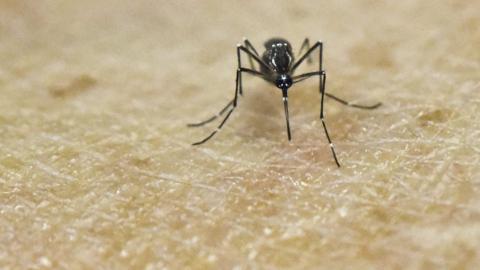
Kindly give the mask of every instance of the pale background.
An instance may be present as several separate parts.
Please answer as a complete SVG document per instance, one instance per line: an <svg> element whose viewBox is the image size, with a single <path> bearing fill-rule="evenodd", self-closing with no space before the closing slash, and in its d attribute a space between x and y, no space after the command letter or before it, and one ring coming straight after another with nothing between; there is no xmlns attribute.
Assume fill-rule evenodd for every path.
<svg viewBox="0 0 480 270"><path fill-rule="evenodd" d="M478 269L480 265L480 21L478 1L156 1L29 1L1 0L0 5L0 269L428 269ZM233 95L236 64L235 47L246 35L259 50L267 38L280 35L289 39L297 52L303 37L325 41L325 65L329 78L326 91L359 103L382 101L385 105L373 112L347 108L327 98L327 122L343 167L336 169L318 117L319 101L316 79L291 88L290 107L293 141L287 142L280 91L255 78L245 79L245 97L221 133L200 148L189 145L207 135L216 125L195 129L185 128L186 123L202 120L217 112Z"/></svg>

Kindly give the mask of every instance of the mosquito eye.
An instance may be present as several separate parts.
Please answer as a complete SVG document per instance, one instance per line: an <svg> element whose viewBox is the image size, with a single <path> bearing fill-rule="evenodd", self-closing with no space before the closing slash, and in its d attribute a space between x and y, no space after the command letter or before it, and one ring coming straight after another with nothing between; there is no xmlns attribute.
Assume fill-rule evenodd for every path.
<svg viewBox="0 0 480 270"><path fill-rule="evenodd" d="M285 81L285 83L289 86L291 86L292 85L292 81L291 77L287 77Z"/></svg>
<svg viewBox="0 0 480 270"><path fill-rule="evenodd" d="M284 79L280 78L277 78L276 81L276 86L281 88L282 86L283 88L285 81L284 83Z"/></svg>

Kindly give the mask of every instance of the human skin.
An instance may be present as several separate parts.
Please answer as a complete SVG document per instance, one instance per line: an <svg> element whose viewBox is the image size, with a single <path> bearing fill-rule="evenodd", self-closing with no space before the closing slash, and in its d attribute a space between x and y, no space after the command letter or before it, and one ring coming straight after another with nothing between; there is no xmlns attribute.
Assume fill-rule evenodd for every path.
<svg viewBox="0 0 480 270"><path fill-rule="evenodd" d="M476 269L480 263L480 123L478 115L480 108L480 33L479 4L474 1L423 2L419 1L275 1L86 1L0 1L0 269L293 269ZM326 98L326 121L342 167L335 166L319 117L318 79L303 82L289 89L291 142L287 138L280 90L256 78L244 75L244 96L224 128L207 143L194 147L190 144L207 136L220 122L200 128L186 128L187 123L201 121L216 113L233 97L236 66L236 44L247 36L260 52L264 41L273 36L287 37L296 53L304 37L325 42L324 65L328 75L327 92L360 104L384 103L379 109L368 111L349 108ZM303 66L305 71L314 68L317 63Z"/></svg>

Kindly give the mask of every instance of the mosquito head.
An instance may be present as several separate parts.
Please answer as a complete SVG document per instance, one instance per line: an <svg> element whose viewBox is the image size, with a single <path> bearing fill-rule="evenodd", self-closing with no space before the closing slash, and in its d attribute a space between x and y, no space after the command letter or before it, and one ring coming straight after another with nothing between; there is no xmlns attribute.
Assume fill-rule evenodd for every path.
<svg viewBox="0 0 480 270"><path fill-rule="evenodd" d="M291 77L289 75L285 74L281 74L279 75L278 75L275 81L275 85L279 88L283 90L283 89L287 89L291 86L293 82Z"/></svg>

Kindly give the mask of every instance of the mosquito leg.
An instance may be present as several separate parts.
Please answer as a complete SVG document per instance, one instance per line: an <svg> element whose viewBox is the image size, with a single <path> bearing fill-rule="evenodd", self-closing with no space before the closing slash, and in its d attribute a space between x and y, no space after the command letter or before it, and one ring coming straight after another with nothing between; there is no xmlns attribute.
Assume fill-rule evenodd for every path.
<svg viewBox="0 0 480 270"><path fill-rule="evenodd" d="M242 51L246 53L248 55L252 57L252 59L260 65L264 67L268 70L271 70L270 66L268 66L261 58L260 60L260 56L256 55L255 53L251 51L246 47L242 45L238 44L240 45L237 45L237 54L240 55L240 51ZM238 57L238 62L241 63L240 57ZM241 65L238 66L241 67Z"/></svg>
<svg viewBox="0 0 480 270"><path fill-rule="evenodd" d="M219 113L209 118L208 119L198 123L192 123L186 125L189 127L197 127L202 126L213 121L224 114L233 104L234 100L232 99Z"/></svg>
<svg viewBox="0 0 480 270"><path fill-rule="evenodd" d="M323 43L319 41L314 47L317 46L319 47L319 71L321 75L319 79L320 85L319 84L321 95L321 99L320 118L322 122L322 125L324 129L333 157L337 166L340 167L340 164L337 158L334 145L329 135L326 124L324 118L324 98L325 94L326 80L327 78L326 73L323 69Z"/></svg>
<svg viewBox="0 0 480 270"><path fill-rule="evenodd" d="M262 77L263 75L262 73L250 69L244 68L240 68L237 70L236 81L235 96L232 102L230 109L229 108L228 110L229 106L225 107L220 113L220 115L226 112L227 112L226 116L225 117L217 128L208 136L204 139L191 145L199 145L204 143L214 136L217 132L219 132L237 106L237 102L239 91L241 76L242 73L248 73L257 76ZM210 122L210 118L208 120L203 122Z"/></svg>
<svg viewBox="0 0 480 270"><path fill-rule="evenodd" d="M366 109L370 110L375 109L382 105L381 101L377 103L372 105L361 105L352 103L337 97L331 94L327 93L325 93L326 96L333 99L338 102L344 105L351 107L362 109ZM316 75L321 75L321 73L319 72L308 72L310 73L306 73L295 76L292 78L294 83L297 83L304 80Z"/></svg>
<svg viewBox="0 0 480 270"><path fill-rule="evenodd" d="M308 50L310 47L310 43L308 38L304 38L306 39L303 41L299 51L299 54L297 55L302 55L302 53L305 47ZM309 55L307 59L307 63L312 63L312 57Z"/></svg>
<svg viewBox="0 0 480 270"><path fill-rule="evenodd" d="M254 54L259 57L259 55L255 48L254 47L251 43L247 38L244 38L244 43L246 48L247 47L249 49L251 49Z"/></svg>
<svg viewBox="0 0 480 270"><path fill-rule="evenodd" d="M268 70L272 69L267 65L267 64L263 62L258 55L258 54L255 49L253 52L251 51L246 47L242 45L238 44L237 46L237 50L238 68L242 68L240 51L241 52L242 51L246 53L251 60L255 60L259 65L263 66ZM240 74L239 84L239 94L243 96L243 88L241 76L243 74ZM254 71L253 68L250 70ZM254 49L252 45L251 47Z"/></svg>
<svg viewBox="0 0 480 270"><path fill-rule="evenodd" d="M237 45L237 56L239 69L240 73L237 74L236 83L236 89L238 89L238 93L243 96L242 73L246 72L263 78L264 74L253 69L244 68L242 67L240 51L244 51L249 57L249 59L252 59L256 61L261 65L268 66L257 56L258 54L249 41L245 39L245 42L253 49L253 53L247 48L241 45ZM234 98L216 115L213 116L202 122L196 123L187 124L187 126L192 127L196 127L204 125L213 121L224 114L232 105L236 105L236 98ZM257 55L252 55L255 53Z"/></svg>
<svg viewBox="0 0 480 270"><path fill-rule="evenodd" d="M324 111L324 101L325 91L326 77L326 73L323 71L319 71L315 72L311 72L299 75L292 78L294 82L298 82L304 80L313 76L319 76L319 91L321 95L320 120L321 118L323 128L331 149L332 154L335 161L335 162L339 168L340 166L334 147L334 145L331 139L325 122Z"/></svg>
<svg viewBox="0 0 480 270"><path fill-rule="evenodd" d="M191 145L199 145L204 143L210 139L218 132L219 132L230 116L236 107L237 105L237 101L239 89L239 82L241 71L242 70L238 69L236 75L236 80L235 95L233 101L233 105L228 111L228 112L225 117L217 128L208 136L202 140L194 143Z"/></svg>
<svg viewBox="0 0 480 270"><path fill-rule="evenodd" d="M347 106L361 109L365 109L370 110L375 109L381 106L382 104L381 102L371 105L364 105L354 104L328 93L325 93L326 96L333 99L338 102L342 104Z"/></svg>
<svg viewBox="0 0 480 270"><path fill-rule="evenodd" d="M259 55L255 48L254 47L251 43L247 38L244 38L244 46L248 49L252 51L255 55L259 57ZM255 69L255 68L252 57L249 54L249 57L248 57L251 69Z"/></svg>
<svg viewBox="0 0 480 270"><path fill-rule="evenodd" d="M297 83L301 81L305 80L313 76L321 76L322 72L318 71L314 71L316 72L310 72L302 74L292 77L293 83Z"/></svg>
<svg viewBox="0 0 480 270"><path fill-rule="evenodd" d="M340 165L336 155L335 149L331 139L328 132L326 124L324 120L324 109L323 111L324 103L325 88L326 80L326 73L323 72L320 80L324 83L320 84L321 100L320 119L321 119L324 130L334 159L338 167L340 167Z"/></svg>
<svg viewBox="0 0 480 270"><path fill-rule="evenodd" d="M312 47L308 49L306 53L297 60L293 65L291 69L292 74L305 59L312 56L309 55L316 49L319 48L320 56L319 71L323 71L322 67L323 63L323 43L319 41L317 41Z"/></svg>
<svg viewBox="0 0 480 270"><path fill-rule="evenodd" d="M238 81L237 81L239 89L239 93L242 97L243 95L243 87L242 74L240 71L239 75L240 77ZM242 66L241 59L240 48L244 48L246 47L241 47L237 45L237 53L238 67L241 68ZM253 63L251 54L252 54L248 49L247 47L245 51L246 52L247 52L248 57L251 62L252 67L253 67Z"/></svg>
<svg viewBox="0 0 480 270"><path fill-rule="evenodd" d="M208 136L204 139L198 142L191 144L194 145L199 145L204 143L213 137L217 132L221 130L221 129L232 113L235 108L236 107L232 107L228 112L226 116L218 127Z"/></svg>
<svg viewBox="0 0 480 270"><path fill-rule="evenodd" d="M238 67L236 75L235 95L232 101L232 106L227 105L220 113L221 114L228 112L220 124L211 134L202 140L194 143L191 145L198 145L202 144L206 142L213 137L216 133L220 131L233 112L237 105L238 95L242 90L242 73L248 73L256 76L263 77L264 74L255 70L242 67L241 62L241 57L240 52L243 51L245 52L254 59L262 65L266 65L256 56L246 48L242 45L238 45L237 48ZM203 122L214 121L209 119Z"/></svg>

